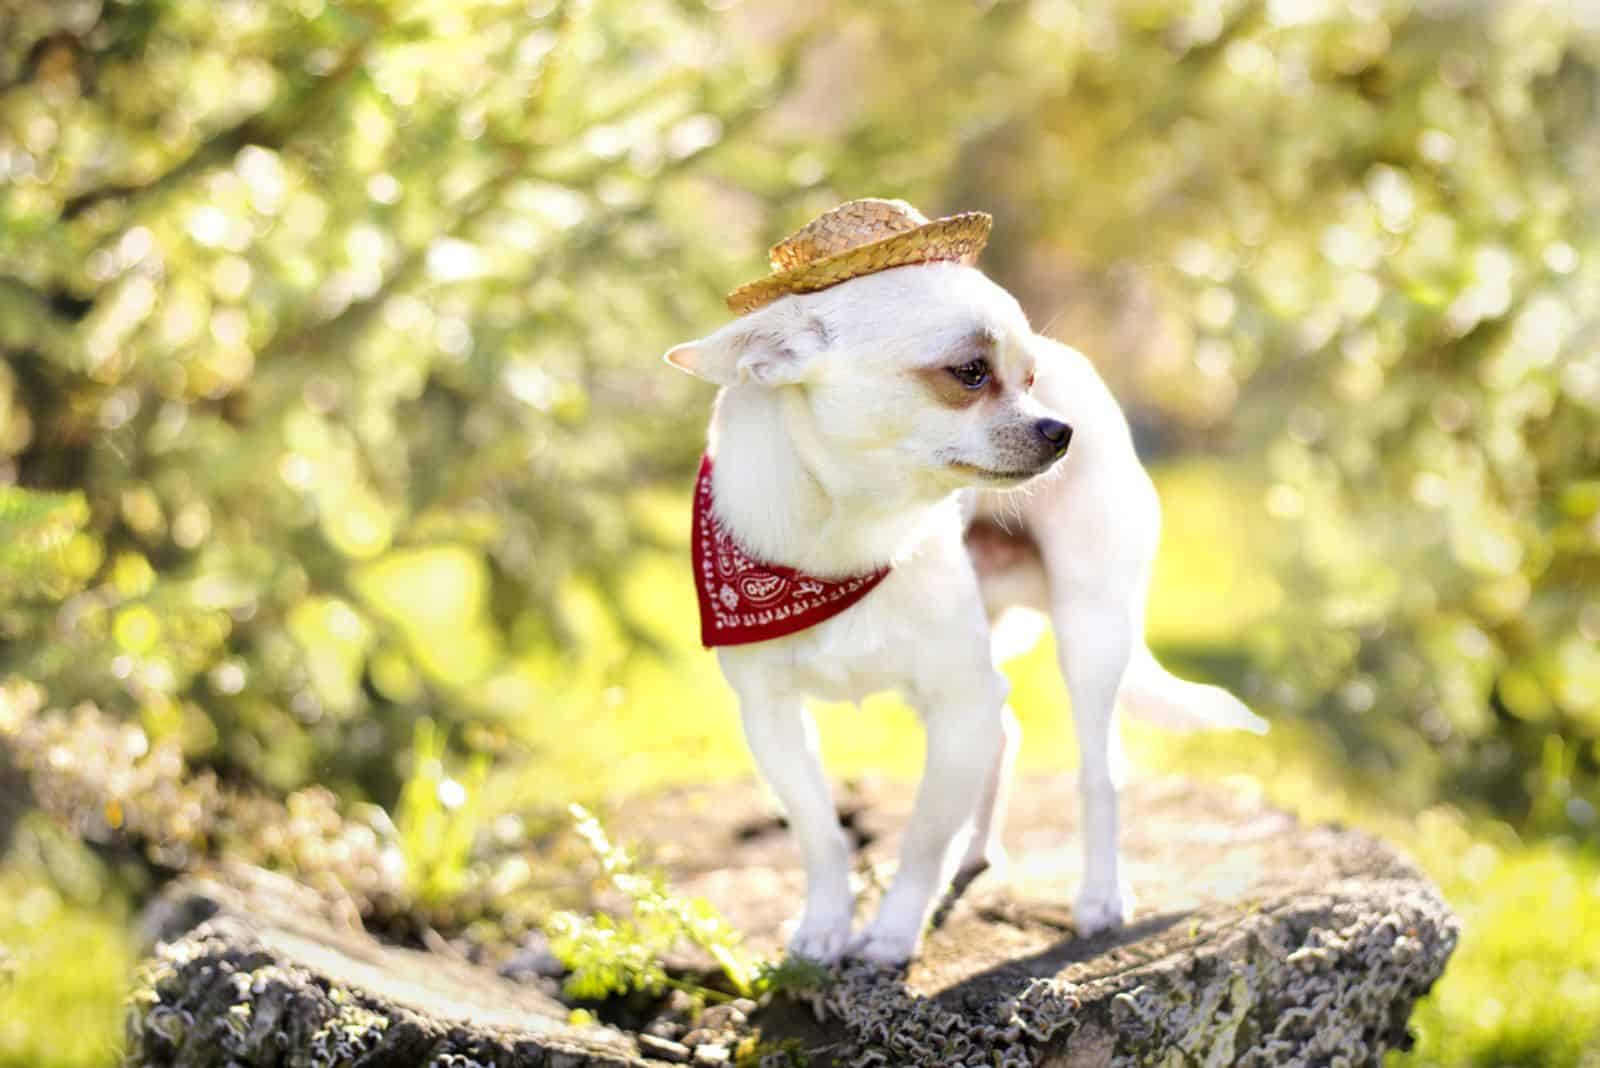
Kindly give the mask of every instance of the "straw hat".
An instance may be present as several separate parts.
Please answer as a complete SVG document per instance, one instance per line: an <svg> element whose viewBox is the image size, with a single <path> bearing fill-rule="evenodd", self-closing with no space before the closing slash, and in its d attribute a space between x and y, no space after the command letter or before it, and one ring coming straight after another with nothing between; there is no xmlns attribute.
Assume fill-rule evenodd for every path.
<svg viewBox="0 0 1600 1068"><path fill-rule="evenodd" d="M945 261L972 263L987 241L993 218L985 212L967 212L930 221L906 201L869 198L846 202L820 216L769 250L772 274L734 290L726 299L731 310L742 315L786 295L818 291L857 277L900 266Z"/></svg>

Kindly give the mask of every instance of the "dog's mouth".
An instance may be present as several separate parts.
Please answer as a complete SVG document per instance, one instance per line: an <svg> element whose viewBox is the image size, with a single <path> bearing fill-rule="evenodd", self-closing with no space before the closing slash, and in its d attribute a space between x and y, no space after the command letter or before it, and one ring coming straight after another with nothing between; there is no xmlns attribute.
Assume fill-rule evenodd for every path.
<svg viewBox="0 0 1600 1068"><path fill-rule="evenodd" d="M992 469L961 461L953 461L949 464L950 468L970 477L974 477L984 481L1006 483L1021 483L1042 474L1053 466L1055 462L1053 458L1050 463L1038 468L1029 470L1009 471Z"/></svg>

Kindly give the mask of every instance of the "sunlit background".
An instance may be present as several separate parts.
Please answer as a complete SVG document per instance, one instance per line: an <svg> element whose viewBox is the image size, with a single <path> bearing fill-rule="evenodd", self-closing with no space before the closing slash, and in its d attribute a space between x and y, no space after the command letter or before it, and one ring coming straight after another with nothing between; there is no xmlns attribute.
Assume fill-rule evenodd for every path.
<svg viewBox="0 0 1600 1068"><path fill-rule="evenodd" d="M778 4L644 0L0 0L0 973L0 1064L109 1066L119 1056L121 1000L133 981L136 909L171 872L230 856L346 887L372 916L454 931L525 931L550 897L519 846L573 798L596 803L668 782L750 775L730 697L697 637L686 550L688 491L711 393L659 364L661 350L726 322L722 293L765 272L765 247L819 211L857 195L905 196L929 214L982 208L997 218L984 267L1020 297L1036 327L1086 351L1122 398L1163 493L1167 520L1150 637L1169 664L1236 689L1275 724L1268 739L1130 736L1142 771L1231 778L1303 813L1375 829L1418 857L1465 920L1451 969L1414 1018L1419 1045L1391 1065L1600 1067L1600 189L1600 7L1577 0L1029 0ZM922 743L909 710L881 701L820 714L832 769L913 774ZM1012 666L1029 770L1072 767L1066 696L1044 646Z"/></svg>

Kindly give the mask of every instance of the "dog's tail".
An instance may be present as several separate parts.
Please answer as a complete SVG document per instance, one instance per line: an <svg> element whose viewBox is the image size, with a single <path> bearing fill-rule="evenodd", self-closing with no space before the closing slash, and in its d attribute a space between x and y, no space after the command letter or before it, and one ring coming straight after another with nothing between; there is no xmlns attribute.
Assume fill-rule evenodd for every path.
<svg viewBox="0 0 1600 1068"><path fill-rule="evenodd" d="M1230 693L1220 687L1185 681L1170 674L1141 643L1130 662L1119 693L1119 699L1125 712L1137 719L1173 730L1186 731L1201 729L1237 729L1259 734L1267 733L1268 724Z"/></svg>

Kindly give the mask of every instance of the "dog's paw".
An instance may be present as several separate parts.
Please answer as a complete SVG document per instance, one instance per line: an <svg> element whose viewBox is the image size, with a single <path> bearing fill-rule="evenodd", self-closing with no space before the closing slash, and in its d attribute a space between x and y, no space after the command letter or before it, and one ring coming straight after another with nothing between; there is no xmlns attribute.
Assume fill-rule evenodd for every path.
<svg viewBox="0 0 1600 1068"><path fill-rule="evenodd" d="M852 939L845 954L850 958L882 966L895 967L905 964L916 954L921 932L906 932L869 924Z"/></svg>
<svg viewBox="0 0 1600 1068"><path fill-rule="evenodd" d="M809 914L803 918L791 937L788 946L789 955L825 965L836 963L845 953L851 942L851 915L846 913L841 916L820 917L814 920Z"/></svg>
<svg viewBox="0 0 1600 1068"><path fill-rule="evenodd" d="M1113 884L1105 887L1086 887L1081 891L1074 907L1073 916L1074 926L1080 935L1087 937L1123 927L1134 911L1137 903L1128 887Z"/></svg>

